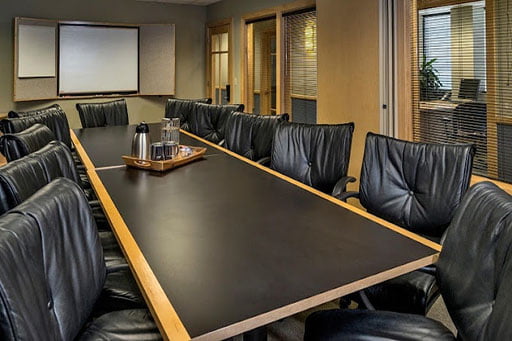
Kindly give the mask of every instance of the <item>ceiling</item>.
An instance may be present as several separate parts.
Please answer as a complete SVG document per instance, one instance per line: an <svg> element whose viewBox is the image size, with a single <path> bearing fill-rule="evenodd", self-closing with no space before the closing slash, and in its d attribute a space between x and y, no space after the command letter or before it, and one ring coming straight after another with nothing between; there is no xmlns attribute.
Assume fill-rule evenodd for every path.
<svg viewBox="0 0 512 341"><path fill-rule="evenodd" d="M180 4L196 5L201 6L206 6L220 1L222 0L136 0L138 1L159 2L169 3Z"/></svg>

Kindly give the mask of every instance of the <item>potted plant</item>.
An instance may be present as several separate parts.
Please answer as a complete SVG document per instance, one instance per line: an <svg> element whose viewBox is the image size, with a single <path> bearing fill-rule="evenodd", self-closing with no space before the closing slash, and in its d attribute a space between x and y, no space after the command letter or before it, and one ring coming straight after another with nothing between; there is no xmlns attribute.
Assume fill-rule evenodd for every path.
<svg viewBox="0 0 512 341"><path fill-rule="evenodd" d="M424 54L423 56L422 64L420 70L420 100L429 100L434 99L438 97L438 90L442 85L438 75L439 74L438 70L434 67L434 63L438 60L435 58L428 60Z"/></svg>

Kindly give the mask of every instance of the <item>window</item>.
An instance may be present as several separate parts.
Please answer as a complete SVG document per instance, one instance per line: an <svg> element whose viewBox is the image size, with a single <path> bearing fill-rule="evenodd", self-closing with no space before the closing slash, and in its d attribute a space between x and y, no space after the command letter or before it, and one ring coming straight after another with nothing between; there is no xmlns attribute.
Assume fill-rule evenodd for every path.
<svg viewBox="0 0 512 341"><path fill-rule="evenodd" d="M317 119L316 99L317 93L317 22L315 10L309 10L298 13L288 14L283 17L284 21L285 48L284 79L284 111L290 114L292 121L306 123L316 123Z"/></svg>
<svg viewBox="0 0 512 341"><path fill-rule="evenodd" d="M492 36L486 32L486 1L474 1L460 0L456 3L449 1L416 0L417 11L416 15L417 25L413 47L413 133L414 141L436 143L470 143L476 145L476 153L474 161L474 173L488 177L504 179L498 170L499 166L497 128L490 120L494 99L490 94L496 89L493 75L488 73L487 49L488 43ZM493 84L493 89L488 89L488 84Z"/></svg>

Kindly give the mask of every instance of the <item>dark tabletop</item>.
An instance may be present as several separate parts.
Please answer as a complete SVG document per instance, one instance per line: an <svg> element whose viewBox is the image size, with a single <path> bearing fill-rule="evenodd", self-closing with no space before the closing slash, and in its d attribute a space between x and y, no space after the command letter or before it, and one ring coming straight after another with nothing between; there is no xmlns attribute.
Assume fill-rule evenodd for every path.
<svg viewBox="0 0 512 341"><path fill-rule="evenodd" d="M131 145L135 130L136 125L124 126L115 126L78 129L73 130L89 157L95 168L124 165L121 155L131 155ZM180 144L201 147L207 147L206 156L220 152L215 149L184 134L180 134ZM160 123L149 123L151 140L153 142L160 141Z"/></svg>
<svg viewBox="0 0 512 341"><path fill-rule="evenodd" d="M437 252L361 216L244 162L225 154L220 154L190 164L163 174L124 168L101 170L97 172L171 303L192 338L273 310L418 259L433 255Z"/></svg>

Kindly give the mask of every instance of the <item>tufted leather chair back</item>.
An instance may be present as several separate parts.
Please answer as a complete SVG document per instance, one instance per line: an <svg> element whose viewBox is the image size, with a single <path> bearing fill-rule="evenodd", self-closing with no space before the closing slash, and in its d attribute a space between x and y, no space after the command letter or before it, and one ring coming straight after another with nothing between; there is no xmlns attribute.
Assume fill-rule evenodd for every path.
<svg viewBox="0 0 512 341"><path fill-rule="evenodd" d="M32 195L51 181L60 177L65 177L79 184L81 181L75 165L70 151L62 142L56 141L52 141L46 146L39 150L27 156L9 163L0 168L0 214L22 203Z"/></svg>
<svg viewBox="0 0 512 341"><path fill-rule="evenodd" d="M347 175L354 124L350 123L335 125L318 125L295 123L283 123L276 128L273 143L271 157L271 168L314 188L326 193L330 194L338 180L342 177Z"/></svg>
<svg viewBox="0 0 512 341"><path fill-rule="evenodd" d="M27 199L37 191L46 185L48 182L45 171L41 164L36 160L26 157L10 162L0 168L0 214L4 213L8 210L16 206Z"/></svg>
<svg viewBox="0 0 512 341"><path fill-rule="evenodd" d="M199 103L195 103L195 108L192 112L190 118L190 131L194 134L198 136L214 143L219 143L224 139L226 122L229 115L233 112L242 112L244 108L244 104L236 105L215 105Z"/></svg>
<svg viewBox="0 0 512 341"><path fill-rule="evenodd" d="M56 138L50 129L44 125L38 123L18 133L0 135L0 149L2 153L6 158L8 162L18 159L40 149L45 146L50 142Z"/></svg>
<svg viewBox="0 0 512 341"><path fill-rule="evenodd" d="M512 315L512 247L512 197L492 183L484 182L473 186L462 201L447 231L442 251L437 266L437 278L444 301L458 331L458 340L512 340L512 330L509 323Z"/></svg>
<svg viewBox="0 0 512 341"><path fill-rule="evenodd" d="M48 183L60 177L68 178L78 184L80 184L81 180L75 164L70 150L61 141L51 141L49 144L37 151L28 155L28 157L37 161L45 171Z"/></svg>
<svg viewBox="0 0 512 341"><path fill-rule="evenodd" d="M212 100L211 98L195 99L182 99L172 98L167 100L165 110L165 117L170 118L180 118L180 125L183 130L190 131L190 116L195 107L195 103L211 104Z"/></svg>
<svg viewBox="0 0 512 341"><path fill-rule="evenodd" d="M127 107L125 99L122 99L113 101L100 103L77 103L76 106L80 119L83 128L99 127L123 125L128 125L129 123Z"/></svg>
<svg viewBox="0 0 512 341"><path fill-rule="evenodd" d="M31 257L38 262L37 273L43 274L46 279L46 286L37 291L33 291L23 300L30 300L34 297L47 295L46 311L35 311L18 318L30 321L34 317L38 320L43 320L47 317L53 327L50 335L60 335L53 339L65 340L71 340L75 338L87 321L104 285L106 276L106 270L101 246L95 223L86 199L81 189L69 179L57 179L39 191L12 211L20 213L34 221L32 229L37 230L42 241L41 253L32 253ZM30 331L39 329L39 325L33 324L29 327ZM11 292L4 293L8 296L19 295ZM31 286L29 282L22 287ZM13 329L18 329L18 325L14 325ZM10 311L10 315L18 313ZM39 260L42 260L43 269Z"/></svg>
<svg viewBox="0 0 512 341"><path fill-rule="evenodd" d="M62 111L62 109L59 104L54 104L47 107L37 109L28 111L11 111L8 113L8 117L11 118L18 118L22 117L38 115L51 113L57 111Z"/></svg>
<svg viewBox="0 0 512 341"><path fill-rule="evenodd" d="M225 147L230 150L238 154L248 158L254 161L270 156L273 138L276 127L283 122L287 122L289 118L289 114L275 115L257 115L238 112L234 112L230 114L226 123L225 136Z"/></svg>
<svg viewBox="0 0 512 341"><path fill-rule="evenodd" d="M35 221L30 217L11 212L0 217L0 295L3 299L0 303L0 340L59 340L60 336L48 307L51 300L46 282L42 253L43 245L40 234L39 229L35 227Z"/></svg>
<svg viewBox="0 0 512 341"><path fill-rule="evenodd" d="M56 139L63 142L67 147L72 148L71 140L68 121L66 115L60 106L56 104L50 108L46 108L39 113L36 111L31 115L15 118L6 118L1 121L2 133L18 133L28 128L37 123L45 124L53 133Z"/></svg>
<svg viewBox="0 0 512 341"><path fill-rule="evenodd" d="M400 140L368 132L366 143L360 180L360 202L369 212L416 233L435 238L441 237L452 218L455 210L458 206L469 185L475 148L470 144L450 145L417 143Z"/></svg>

